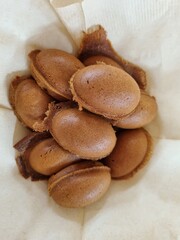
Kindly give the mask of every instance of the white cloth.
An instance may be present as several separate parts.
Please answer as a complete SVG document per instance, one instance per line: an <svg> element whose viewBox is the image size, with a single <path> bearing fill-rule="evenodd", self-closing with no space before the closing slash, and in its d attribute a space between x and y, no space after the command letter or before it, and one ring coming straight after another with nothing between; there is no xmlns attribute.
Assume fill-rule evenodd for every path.
<svg viewBox="0 0 180 240"><path fill-rule="evenodd" d="M56 12L48 0L22 0L16 1L9 0L0 2L0 129L0 147L1 151L0 166L1 171L0 178L1 189L0 194L0 240L75 240L163 240L180 240L180 124L179 120L180 112L180 47L179 43L180 35L180 0L97 0L76 1L79 5L73 15L75 27L71 18L71 12L67 6ZM148 86L150 93L156 97L159 106L157 118L147 127L155 139L155 146L153 155L148 165L136 174L132 179L124 181L113 181L107 194L98 202L84 209L65 209L56 205L47 193L47 182L32 182L21 177L17 169L15 161L15 152L12 145L26 134L26 130L17 122L8 102L8 86L12 77L28 71L28 65L27 54L34 48L58 48L72 53L76 52L79 39L78 37L81 31L78 27L88 28L96 24L100 24L107 30L108 36L117 52L127 59L141 66L146 70L148 77ZM61 15L65 8L70 16ZM67 23L67 19L71 19L71 24ZM56 0L56 6L60 6ZM76 32L77 36L72 35Z"/></svg>

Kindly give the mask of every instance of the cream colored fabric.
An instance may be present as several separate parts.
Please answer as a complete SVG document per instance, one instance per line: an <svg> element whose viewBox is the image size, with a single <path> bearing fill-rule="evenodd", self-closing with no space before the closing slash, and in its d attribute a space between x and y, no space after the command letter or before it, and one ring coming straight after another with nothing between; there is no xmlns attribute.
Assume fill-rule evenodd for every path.
<svg viewBox="0 0 180 240"><path fill-rule="evenodd" d="M179 120L180 112L180 49L179 45L180 33L180 0L111 0L92 0L76 1L68 7L67 2L59 0L50 2L59 9L53 7L48 0L22 0L16 1L9 0L0 2L0 130L0 147L1 151L0 166L1 171L0 178L1 187L0 196L0 240L7 240L75 240L161 240L180 240L180 124ZM148 165L144 168L133 178L127 181L113 181L107 194L98 202L84 209L65 209L57 206L47 194L47 187L45 182L33 182L24 179L19 175L15 161L15 152L12 145L26 134L26 130L17 122L8 102L8 85L14 75L28 73L28 65L27 54L34 48L58 48L72 53L76 53L81 31L100 23L107 30L108 36L118 53L127 59L141 66L146 70L149 82L148 86L150 93L156 96L159 108L158 116L148 128L155 138L155 149L151 160Z"/></svg>

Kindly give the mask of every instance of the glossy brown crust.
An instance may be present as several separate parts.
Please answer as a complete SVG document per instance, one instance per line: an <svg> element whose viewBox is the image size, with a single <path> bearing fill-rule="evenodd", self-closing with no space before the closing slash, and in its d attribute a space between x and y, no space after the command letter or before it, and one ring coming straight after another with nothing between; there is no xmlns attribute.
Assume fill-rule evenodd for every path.
<svg viewBox="0 0 180 240"><path fill-rule="evenodd" d="M36 131L42 132L46 130L46 126L44 123L44 118L46 117L45 112L47 111L48 107L48 103L49 103L54 100L48 95L39 87L31 76L26 76L18 77L18 76L14 79L13 79L10 85L9 90L9 100L14 112L21 123L25 126Z"/></svg>
<svg viewBox="0 0 180 240"><path fill-rule="evenodd" d="M137 106L139 102L140 98L140 90L137 84L129 74L122 70L113 66L107 65L92 65L84 68L80 70L74 74L70 81L70 85L74 100L77 101L80 109L84 108L92 112L103 116L107 118L116 120L117 119L132 112Z"/></svg>
<svg viewBox="0 0 180 240"><path fill-rule="evenodd" d="M116 62L112 59L108 57L99 55L95 56L92 56L84 60L83 64L86 66L98 64L105 64L120 68L122 69L122 66L121 66Z"/></svg>
<svg viewBox="0 0 180 240"><path fill-rule="evenodd" d="M77 208L84 207L95 202L101 198L105 194L109 187L111 179L110 174L110 168L103 166L97 166L95 162L93 166L85 166L88 165L88 160L87 163L83 164L83 168L82 166L78 168L78 164L74 169L70 166L72 171L70 171L62 176L57 177L53 176L49 179L48 188L49 193L55 201L58 204L64 207ZM52 178L55 179L53 182ZM79 163L80 165L83 163Z"/></svg>
<svg viewBox="0 0 180 240"><path fill-rule="evenodd" d="M122 66L124 70L132 76L136 81L141 89L146 89L147 83L146 75L145 71L136 65L132 63L129 62L116 53L112 46L110 41L107 39L107 35L105 31L102 26L98 26L95 31L88 33L84 33L84 37L81 44L79 52L79 58L83 63L87 58L91 57L89 56L102 55L111 58L121 66Z"/></svg>
<svg viewBox="0 0 180 240"><path fill-rule="evenodd" d="M153 97L143 92L142 91L140 101L138 105L134 111L130 114L121 118L116 121L112 121L112 124L117 127L127 129L131 129L140 128L150 123L155 117L157 113L157 105L155 97Z"/></svg>
<svg viewBox="0 0 180 240"><path fill-rule="evenodd" d="M76 155L80 158L85 159L97 160L106 156L111 152L114 147L116 142L116 138L115 133L110 123L105 119L88 112L80 111L76 108L63 109L56 111L54 115L49 123L49 129L51 133L54 138L59 144L61 146L68 151Z"/></svg>
<svg viewBox="0 0 180 240"><path fill-rule="evenodd" d="M20 154L17 158L16 156L16 161L20 174L25 178L31 177L31 180L34 181L47 179L47 176L45 176L33 170L29 163L29 155L32 148L39 142L50 137L50 134L46 132L42 132L44 133L32 133L25 137L14 145L14 148L20 152Z"/></svg>
<svg viewBox="0 0 180 240"><path fill-rule="evenodd" d="M140 129L130 130L122 130L117 137L117 144L110 155L102 161L103 163L104 164L111 168L111 178L119 180L128 179L134 176L134 174L147 164L152 154L152 152L153 144L151 135L145 130L145 129L141 128ZM122 171L124 171L124 174L122 174ZM129 171L127 172L125 174L125 171Z"/></svg>
<svg viewBox="0 0 180 240"><path fill-rule="evenodd" d="M60 50L56 49L46 49L41 51L39 50L32 51L29 55L30 59L30 67L32 74L41 88L46 89L50 95L57 99L62 101L67 99L71 99L72 97L71 93L69 89L69 81L72 75L79 69L83 68L84 66L76 57L70 54Z"/></svg>

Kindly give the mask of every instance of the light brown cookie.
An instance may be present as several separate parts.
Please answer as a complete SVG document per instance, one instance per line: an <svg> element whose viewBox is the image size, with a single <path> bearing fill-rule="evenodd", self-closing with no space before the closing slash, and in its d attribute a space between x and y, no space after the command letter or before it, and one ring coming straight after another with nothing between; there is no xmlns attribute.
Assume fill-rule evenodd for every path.
<svg viewBox="0 0 180 240"><path fill-rule="evenodd" d="M14 112L22 124L36 131L40 131L41 132L46 130L46 126L44 123L44 118L46 117L45 113L48 109L48 105L53 99L37 85L33 78L29 76L29 77L24 76L22 77L17 77L11 82L9 90L9 99Z"/></svg>
<svg viewBox="0 0 180 240"><path fill-rule="evenodd" d="M103 163L111 169L111 175L113 179L126 179L132 176L141 168L142 168L149 159L151 155L152 149L152 139L150 135L145 129L141 128L140 129L128 130L122 130L124 131L118 133L117 138L117 142L115 147L112 152L108 157L103 160Z"/></svg>
<svg viewBox="0 0 180 240"><path fill-rule="evenodd" d="M73 98L72 97L71 92L70 92L69 81L72 75L79 69L83 68L84 66L76 57L66 52L56 49L45 49L43 50L37 50L33 51L29 54L30 62L30 66L31 72L37 82L41 88L46 89L50 95L59 100L64 100Z"/></svg>
<svg viewBox="0 0 180 240"><path fill-rule="evenodd" d="M133 129L142 127L150 123L155 117L157 113L157 106L156 99L153 97L143 92L142 91L140 101L138 105L134 111L130 114L126 116L122 117L115 121L112 121L112 124L117 127L127 129Z"/></svg>
<svg viewBox="0 0 180 240"><path fill-rule="evenodd" d="M132 112L136 108L139 103L140 97L140 90L137 84L131 76L124 71L118 68L108 65L92 65L82 69L75 73L71 79L70 83L71 89L73 95L73 99L78 102L80 109L84 108L92 112L114 120L119 119L119 118Z"/></svg>
<svg viewBox="0 0 180 240"><path fill-rule="evenodd" d="M56 173L62 169L76 162L81 160L75 155L65 150L60 146L57 143L48 133L31 133L18 142L14 147L21 153L17 158L17 162L20 172L25 178L31 176L32 180L37 180L47 178L45 177Z"/></svg>
<svg viewBox="0 0 180 240"><path fill-rule="evenodd" d="M48 184L48 189L50 196L54 199L56 203L64 207L77 208L84 207L95 202L101 198L107 191L109 187L111 180L110 169L99 162L87 161L88 160L77 163L65 168L55 175L50 178Z"/></svg>
<svg viewBox="0 0 180 240"><path fill-rule="evenodd" d="M63 108L61 103L61 107L57 104L58 105L51 106L48 115L48 120L49 130L52 135L57 142L65 149L70 152L78 156L83 159L89 159L96 160L104 157L108 155L112 151L114 147L116 142L116 138L115 133L110 123L105 119L101 117L85 111L80 111L76 108Z"/></svg>

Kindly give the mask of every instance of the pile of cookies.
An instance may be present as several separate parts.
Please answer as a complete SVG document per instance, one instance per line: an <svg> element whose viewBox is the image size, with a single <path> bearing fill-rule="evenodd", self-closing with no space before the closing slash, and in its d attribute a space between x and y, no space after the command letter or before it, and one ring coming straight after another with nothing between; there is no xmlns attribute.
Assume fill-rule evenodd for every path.
<svg viewBox="0 0 180 240"><path fill-rule="evenodd" d="M145 73L142 69L119 56L112 47L103 28L99 28L93 32L85 34L77 57L58 49L45 49L32 51L29 55L30 69L31 75L18 77L12 80L9 90L9 99L14 112L21 123L26 127L31 129L31 133L20 141L14 146L20 153L16 160L20 173L26 178L31 177L32 180L48 179L48 191L57 204L66 207L84 207L100 199L106 192L110 185L111 179L125 179L134 175L149 159L152 151L152 140L150 135L143 127L153 120L157 112L157 106L155 98L149 95L146 90L147 83Z"/></svg>

